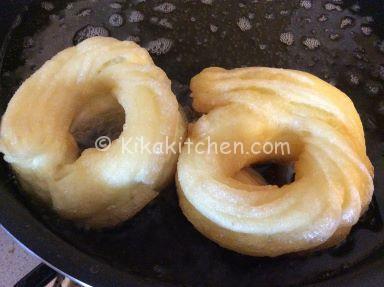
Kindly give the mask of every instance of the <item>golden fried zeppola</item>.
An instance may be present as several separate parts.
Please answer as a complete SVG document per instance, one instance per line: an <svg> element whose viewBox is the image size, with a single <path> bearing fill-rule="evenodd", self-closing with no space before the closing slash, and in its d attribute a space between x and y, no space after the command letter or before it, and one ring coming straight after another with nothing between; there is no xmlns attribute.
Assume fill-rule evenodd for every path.
<svg viewBox="0 0 384 287"><path fill-rule="evenodd" d="M323 248L337 244L347 236L352 226L356 223L371 201L373 190L373 168L366 154L364 134L361 120L350 99L339 90L316 77L305 72L268 68L245 68L230 70L219 68L207 68L191 80L194 110L206 114L190 127L189 140L194 143L206 143L209 136L211 142L242 142L245 151L249 151L254 142L288 142L291 152L261 153L217 153L201 152L204 148L209 149L207 144L199 145L199 152L192 148L187 151L185 145L179 158L177 180L180 205L186 217L202 234L226 248L245 254L256 256L276 256L287 253ZM268 162L294 163L296 180L281 187L267 184L250 173L249 165Z"/></svg>
<svg viewBox="0 0 384 287"><path fill-rule="evenodd" d="M182 142L185 128L176 98L172 92L170 81L162 70L155 66L147 51L132 42L115 40L111 38L96 37L87 40L74 47L66 49L44 64L41 68L25 81L12 98L2 119L0 141L5 160L10 163L24 189L31 192L51 205L61 215L88 227L95 228L113 226L133 216L158 194L159 190L174 176L178 154L172 153L142 153L122 152L123 141L129 142L129 138L141 137L146 142L164 142L167 136L169 141ZM94 121L97 129L98 118L107 116L110 121L118 120L122 113L122 134L113 141L109 148L102 151L92 147L81 151L73 134L79 134Z"/></svg>

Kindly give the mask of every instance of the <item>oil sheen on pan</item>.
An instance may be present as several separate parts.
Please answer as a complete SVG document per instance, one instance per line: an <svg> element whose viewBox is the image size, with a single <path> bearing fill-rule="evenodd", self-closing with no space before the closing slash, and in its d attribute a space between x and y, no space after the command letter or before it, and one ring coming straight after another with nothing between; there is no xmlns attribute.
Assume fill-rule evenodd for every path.
<svg viewBox="0 0 384 287"><path fill-rule="evenodd" d="M97 1L58 1L34 3L18 18L4 51L4 58L1 74L2 97L1 106L4 113L7 103L19 85L48 59L61 50L95 35L106 36L135 41L150 52L156 62L172 80L173 89L190 121L198 117L191 108L189 79L206 67L215 66L230 68L249 66L281 67L308 71L333 84L351 97L362 119L366 136L368 154L375 168L375 195L369 210L352 231L347 240L337 247L303 256L291 255L270 259L248 257L225 250L200 235L183 216L178 206L175 187L171 186L135 217L116 230L103 232L79 231L75 226L41 210L34 205L28 204L34 215L44 222L49 229L79 249L124 272L130 272L155 282L159 281L181 284L188 282L191 286L218 285L225 286L259 284L280 284L284 282L288 285L312 282L334 276L367 258L384 243L384 233L382 220L384 213L384 178L379 176L384 173L384 139L381 132L384 128L384 29L383 17L379 15L380 8L362 1L232 1L226 0L166 1L135 0L120 2L101 0Z"/></svg>

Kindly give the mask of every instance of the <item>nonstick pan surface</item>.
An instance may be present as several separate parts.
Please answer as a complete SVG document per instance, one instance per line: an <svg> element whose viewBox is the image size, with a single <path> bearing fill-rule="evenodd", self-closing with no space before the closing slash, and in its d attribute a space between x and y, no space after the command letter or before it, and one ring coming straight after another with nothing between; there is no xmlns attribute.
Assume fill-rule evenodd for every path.
<svg viewBox="0 0 384 287"><path fill-rule="evenodd" d="M361 116L365 130L368 154L375 167L375 195L368 212L353 229L347 240L335 248L305 255L288 255L272 259L243 256L224 249L200 235L185 218L179 209L174 184L167 189L135 217L114 230L96 232L80 230L70 223L60 219L47 208L25 197L18 187L6 164L2 160L0 168L0 222L19 241L56 268L85 283L96 286L282 286L313 284L317 286L381 286L384 281L384 232L382 220L384 213L384 1L317 1L313 0L291 1L168 0L164 1L141 0L123 1L94 0L90 1L0 1L0 31L3 38L0 106L3 113L9 100L21 83L47 60L61 50L94 35L110 36L120 39L134 40L150 51L157 65L164 69L172 80L174 92L191 121L197 117L191 108L188 85L190 78L206 67L217 66L228 68L248 66L261 66L291 68L310 72L340 88L350 96Z"/></svg>

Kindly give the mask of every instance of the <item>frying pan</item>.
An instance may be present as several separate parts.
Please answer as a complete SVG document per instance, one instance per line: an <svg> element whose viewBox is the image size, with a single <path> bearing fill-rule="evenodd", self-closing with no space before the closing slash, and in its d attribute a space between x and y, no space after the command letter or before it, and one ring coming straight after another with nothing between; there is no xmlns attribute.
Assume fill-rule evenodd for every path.
<svg viewBox="0 0 384 287"><path fill-rule="evenodd" d="M299 69L313 73L335 85L350 96L361 116L365 130L368 154L375 167L375 195L369 210L355 227L346 241L334 248L305 255L287 255L272 259L247 257L224 249L200 235L184 217L179 209L173 184L136 216L114 230L94 231L79 230L72 223L60 219L46 207L25 196L18 186L7 165L2 160L0 166L0 222L18 241L57 270L87 284L95 286L290 286L294 285L335 286L382 286L384 281L384 232L382 219L384 212L384 1L315 0L289 1L254 0L250 1L208 0L179 1L125 0L61 1L1 0L0 5L1 73L0 107L3 114L10 98L24 79L60 50L95 35L109 35L119 39L130 39L149 49L157 65L164 69L172 81L174 92L190 120L197 118L190 106L191 102L188 86L191 77L206 67L217 66L228 68L247 66L263 66Z"/></svg>

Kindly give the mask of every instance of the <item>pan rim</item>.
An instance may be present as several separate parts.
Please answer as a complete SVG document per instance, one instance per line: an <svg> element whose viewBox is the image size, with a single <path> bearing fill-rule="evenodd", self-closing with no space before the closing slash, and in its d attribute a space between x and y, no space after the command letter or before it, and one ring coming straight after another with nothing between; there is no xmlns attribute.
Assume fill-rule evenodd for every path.
<svg viewBox="0 0 384 287"><path fill-rule="evenodd" d="M0 188L0 225L8 233L28 252L41 259L48 265L60 273L69 277L80 283L90 286L108 286L167 287L181 285L176 283L176 284L141 278L136 275L121 271L106 263L78 249L45 227L43 223L33 216L26 206L12 195L10 190L12 186L3 184ZM361 286L362 282L368 286L380 286L384 280L384 257L380 255L372 261L372 256L343 271L321 281L309 283L303 285L310 286L322 287L329 286ZM380 248L378 252L383 253L384 249ZM20 222L26 222L22 225L19 225ZM77 261L76 265L72 264Z"/></svg>

